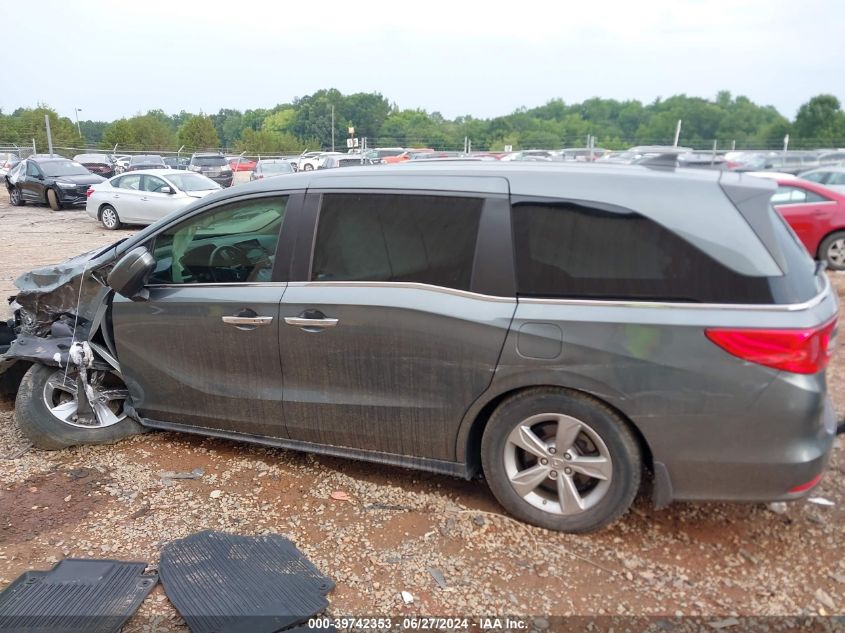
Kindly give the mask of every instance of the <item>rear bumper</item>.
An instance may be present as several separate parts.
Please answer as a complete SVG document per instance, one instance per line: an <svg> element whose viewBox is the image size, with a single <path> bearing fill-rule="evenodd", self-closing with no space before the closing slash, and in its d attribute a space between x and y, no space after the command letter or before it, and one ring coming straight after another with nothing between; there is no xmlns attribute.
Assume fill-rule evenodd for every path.
<svg viewBox="0 0 845 633"><path fill-rule="evenodd" d="M819 409L812 414L812 420L804 420L800 427L816 429L811 433L797 435L791 440L774 444L762 436L757 443L740 442L719 453L710 451L708 458L703 455L689 455L663 461L655 458L655 504L661 507L674 500L745 501L752 502L789 501L807 496L818 483L826 468L836 434L836 417L831 401L825 396Z"/></svg>

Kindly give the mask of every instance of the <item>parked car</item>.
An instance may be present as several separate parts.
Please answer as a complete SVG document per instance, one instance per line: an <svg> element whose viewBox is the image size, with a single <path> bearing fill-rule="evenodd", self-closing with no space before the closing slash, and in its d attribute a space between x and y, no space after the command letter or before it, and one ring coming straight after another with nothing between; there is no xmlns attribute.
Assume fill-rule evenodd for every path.
<svg viewBox="0 0 845 633"><path fill-rule="evenodd" d="M18 154L13 152L0 152L0 176L4 176L15 166L20 162L20 158Z"/></svg>
<svg viewBox="0 0 845 633"><path fill-rule="evenodd" d="M92 173L80 163L64 158L54 157L43 158L28 158L22 161L5 176L6 187L10 197L10 203L14 206L21 206L27 202L47 204L55 211L68 207L85 203L87 190L90 185L102 182L103 178Z"/></svg>
<svg viewBox="0 0 845 633"><path fill-rule="evenodd" d="M166 166L171 169L180 170L188 170L189 159L185 157L166 157L163 159Z"/></svg>
<svg viewBox="0 0 845 633"><path fill-rule="evenodd" d="M340 156L344 154L338 152L310 152L302 155L300 158L297 171L310 171L318 169L327 156Z"/></svg>
<svg viewBox="0 0 845 633"><path fill-rule="evenodd" d="M845 193L845 167L831 166L827 167L823 167L800 173L799 178L822 185L830 189L841 193Z"/></svg>
<svg viewBox="0 0 845 633"><path fill-rule="evenodd" d="M189 170L200 173L214 181L223 187L229 187L233 184L234 175L232 170L224 156L220 154L210 153L196 153L192 155L188 168Z"/></svg>
<svg viewBox="0 0 845 633"><path fill-rule="evenodd" d="M382 163L386 157L397 156L405 152L407 150L401 147L386 147L384 148L374 148L365 151L365 156L371 160L375 164Z"/></svg>
<svg viewBox="0 0 845 633"><path fill-rule="evenodd" d="M109 178L115 175L115 165L107 154L79 154L74 156L73 160L82 164L90 171L105 178Z"/></svg>
<svg viewBox="0 0 845 633"><path fill-rule="evenodd" d="M777 179L778 188L772 197L772 203L788 222L808 251L815 259L826 260L830 268L836 270L845 270L845 193L834 191L822 185L809 181L795 178L787 179Z"/></svg>
<svg viewBox="0 0 845 633"><path fill-rule="evenodd" d="M251 172L255 169L257 161L244 157L229 157L228 160L229 165L233 171L243 172L241 171Z"/></svg>
<svg viewBox="0 0 845 633"><path fill-rule="evenodd" d="M380 161L385 164L395 164L411 160L413 156L434 152L434 150L429 148L410 148L397 155L384 156Z"/></svg>
<svg viewBox="0 0 845 633"><path fill-rule="evenodd" d="M114 160L115 170L116 174L123 173L127 168L132 158L132 155L115 155Z"/></svg>
<svg viewBox="0 0 845 633"><path fill-rule="evenodd" d="M276 176L294 173L294 168L289 159L279 158L281 159L264 159L257 161L256 166L250 175L250 181Z"/></svg>
<svg viewBox="0 0 845 633"><path fill-rule="evenodd" d="M138 170L163 169L167 167L163 159L160 155L134 155L130 160L128 165L124 171L129 172Z"/></svg>
<svg viewBox="0 0 845 633"><path fill-rule="evenodd" d="M161 169L137 171L119 175L107 181L91 186L87 193L86 210L89 216L101 222L105 228L112 230L119 229L124 224L148 225L221 188L219 184L200 174Z"/></svg>
<svg viewBox="0 0 845 633"><path fill-rule="evenodd" d="M331 156L326 157L318 169L330 169L342 167L349 167L371 165L373 164L371 160L360 155L350 155Z"/></svg>
<svg viewBox="0 0 845 633"><path fill-rule="evenodd" d="M16 398L16 419L33 446L50 449L88 442L114 441L148 427L194 433L470 477L483 473L496 498L515 517L550 529L580 532L599 529L624 514L648 471L657 505L676 500L792 500L805 496L821 479L835 438L835 420L824 373L836 329L837 299L831 285L769 203L776 183L727 172L653 169L636 166L554 164L437 163L360 169L350 178L344 170L323 170L267 179L211 194L119 243L19 278L13 340L0 369L31 361ZM101 282L81 283L82 276L106 281L115 294L105 292Z"/></svg>

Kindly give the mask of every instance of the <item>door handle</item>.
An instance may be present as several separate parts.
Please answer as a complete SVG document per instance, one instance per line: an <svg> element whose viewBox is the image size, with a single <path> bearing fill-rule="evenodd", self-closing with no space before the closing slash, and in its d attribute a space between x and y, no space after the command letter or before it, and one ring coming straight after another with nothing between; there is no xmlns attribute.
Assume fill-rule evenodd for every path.
<svg viewBox="0 0 845 633"><path fill-rule="evenodd" d="M146 196L144 196L140 199L143 201L147 201L148 199L148 197Z"/></svg>
<svg viewBox="0 0 845 633"><path fill-rule="evenodd" d="M322 329L336 327L340 320L336 318L313 318L291 317L285 317L285 323L292 326L306 328L313 328Z"/></svg>
<svg viewBox="0 0 845 633"><path fill-rule="evenodd" d="M253 317L237 316L223 316L222 320L224 324L236 326L261 326L270 324L273 320L273 316L257 316Z"/></svg>
<svg viewBox="0 0 845 633"><path fill-rule="evenodd" d="M114 197L112 198L117 199L121 197L117 194L116 194L112 196Z"/></svg>

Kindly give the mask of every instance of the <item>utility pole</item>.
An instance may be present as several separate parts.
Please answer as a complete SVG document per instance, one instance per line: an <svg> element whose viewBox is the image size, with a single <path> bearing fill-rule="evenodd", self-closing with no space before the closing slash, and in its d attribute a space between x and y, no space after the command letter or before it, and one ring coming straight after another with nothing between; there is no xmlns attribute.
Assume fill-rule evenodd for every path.
<svg viewBox="0 0 845 633"><path fill-rule="evenodd" d="M711 159L711 166L713 166L715 162L717 147L717 140L714 140L713 145L713 147Z"/></svg>
<svg viewBox="0 0 845 633"><path fill-rule="evenodd" d="M677 123L673 146L676 147L678 146L679 139L681 131L682 124L682 120L680 118Z"/></svg>
<svg viewBox="0 0 845 633"><path fill-rule="evenodd" d="M331 130L332 148L332 152L336 151L335 150L335 108L333 104L331 107Z"/></svg>
<svg viewBox="0 0 845 633"><path fill-rule="evenodd" d="M78 115L81 110L82 112L82 109L77 107L75 108L76 122L79 136L82 137L80 124Z"/></svg>
<svg viewBox="0 0 845 633"><path fill-rule="evenodd" d="M46 131L48 143L49 153L52 158L53 155L53 148L51 132L49 117L49 115L45 114Z"/></svg>

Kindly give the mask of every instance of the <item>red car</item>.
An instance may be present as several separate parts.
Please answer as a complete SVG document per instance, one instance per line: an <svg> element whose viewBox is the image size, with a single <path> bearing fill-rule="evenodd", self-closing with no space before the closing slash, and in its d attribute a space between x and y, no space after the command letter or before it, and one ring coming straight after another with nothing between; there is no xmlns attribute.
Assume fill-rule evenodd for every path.
<svg viewBox="0 0 845 633"><path fill-rule="evenodd" d="M231 158L228 162L233 171L244 171L251 172L255 170L257 162L253 160L246 158Z"/></svg>
<svg viewBox="0 0 845 633"><path fill-rule="evenodd" d="M772 198L772 203L793 229L812 256L819 260L827 260L829 268L836 270L845 270L845 196L816 183L799 179L777 179L778 189Z"/></svg>

